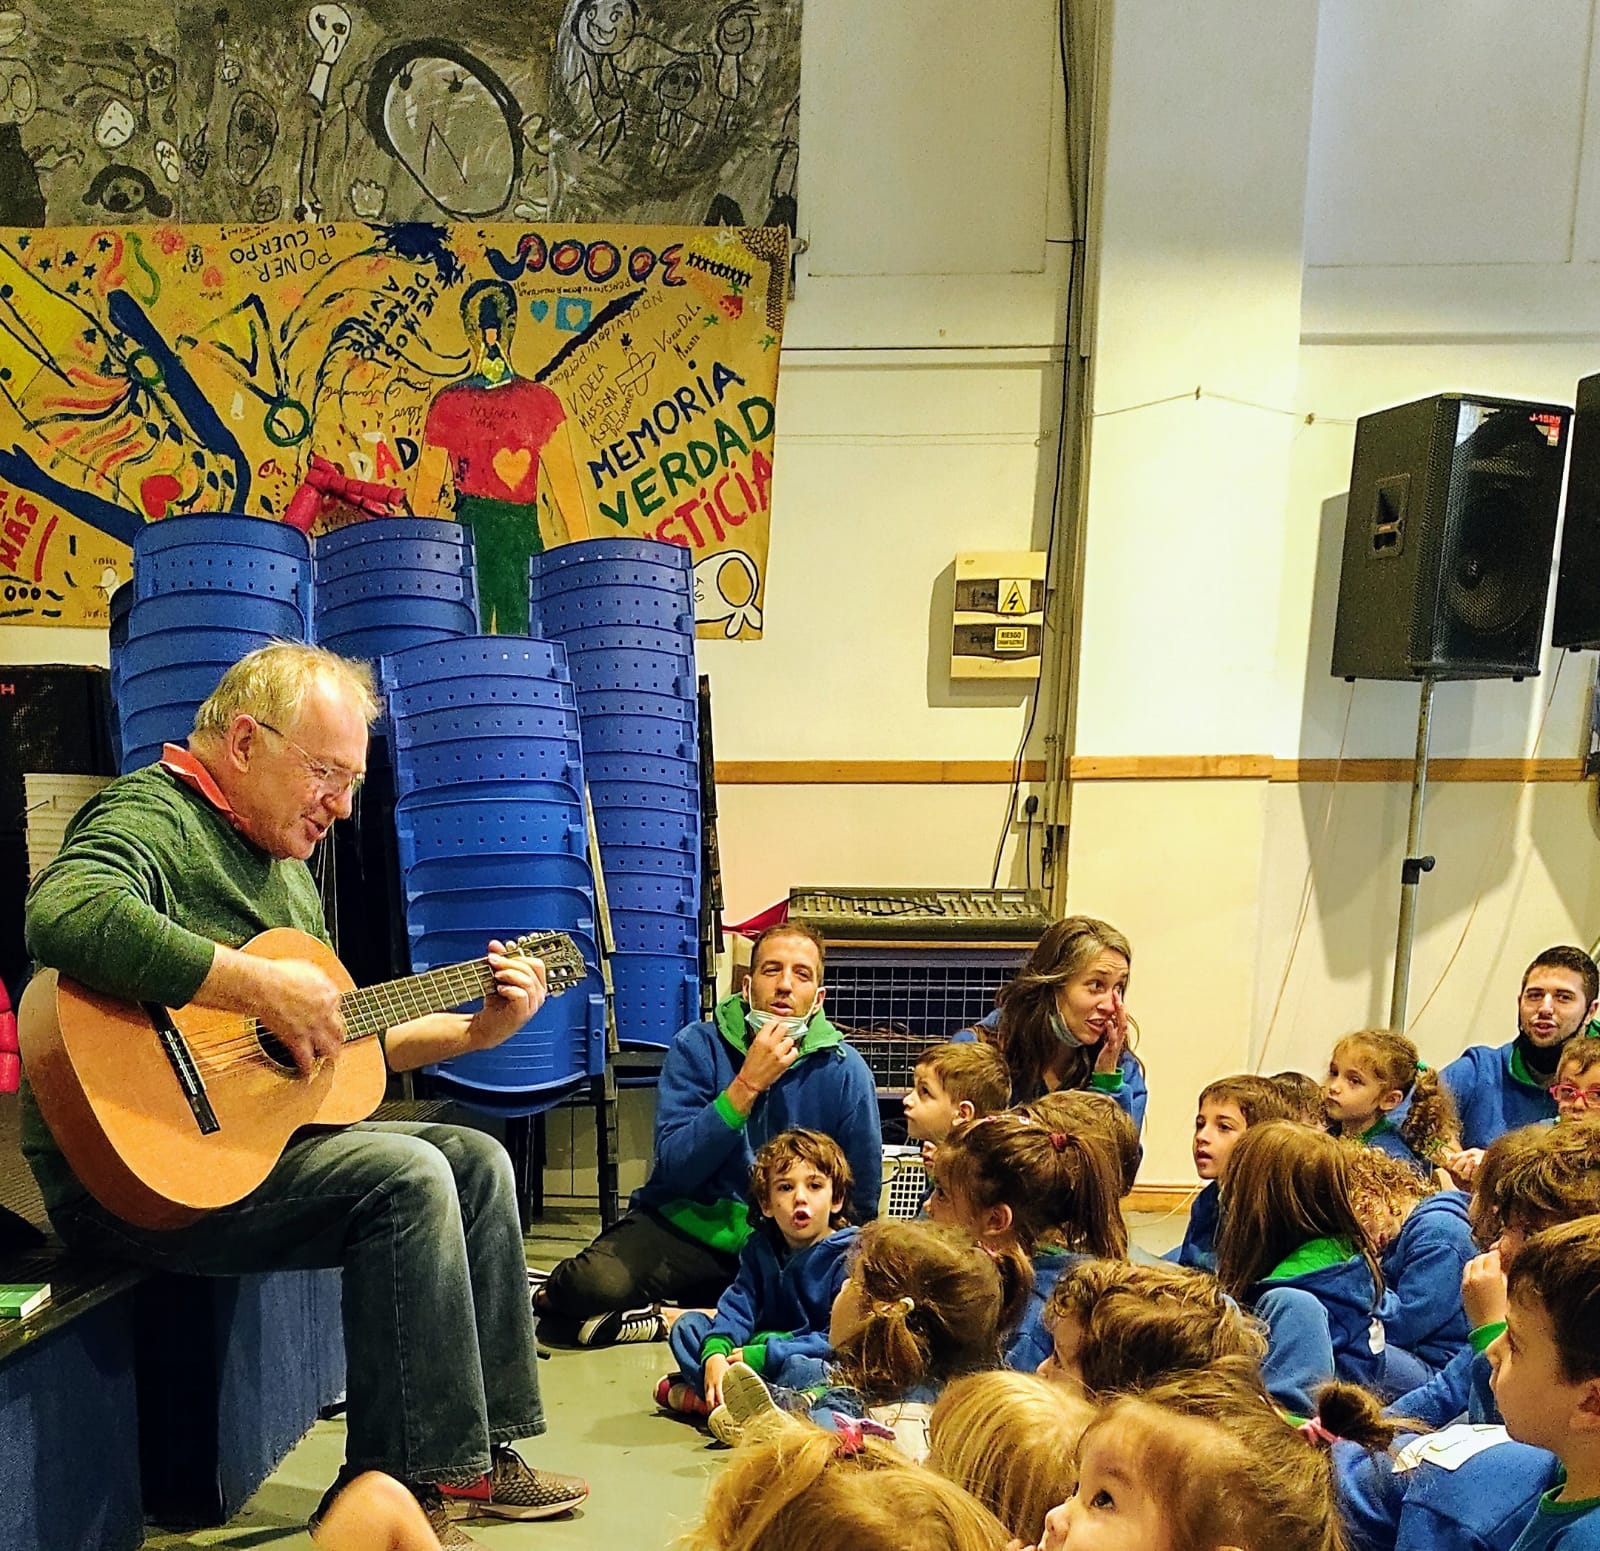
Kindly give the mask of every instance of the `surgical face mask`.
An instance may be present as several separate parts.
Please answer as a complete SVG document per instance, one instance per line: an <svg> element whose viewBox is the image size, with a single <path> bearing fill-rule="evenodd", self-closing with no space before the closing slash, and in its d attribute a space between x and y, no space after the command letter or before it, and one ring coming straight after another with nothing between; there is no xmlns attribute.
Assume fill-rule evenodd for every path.
<svg viewBox="0 0 1600 1551"><path fill-rule="evenodd" d="M797 1040L801 1038L810 1022L810 1016L779 1016L767 1011L754 1009L747 1004L745 1017L748 1031L753 1036L770 1025L778 1025L783 1033Z"/></svg>
<svg viewBox="0 0 1600 1551"><path fill-rule="evenodd" d="M1065 1046L1081 1048L1084 1043L1073 1035L1058 1011L1052 1008L1049 1014L1049 1024L1051 1031L1059 1042Z"/></svg>

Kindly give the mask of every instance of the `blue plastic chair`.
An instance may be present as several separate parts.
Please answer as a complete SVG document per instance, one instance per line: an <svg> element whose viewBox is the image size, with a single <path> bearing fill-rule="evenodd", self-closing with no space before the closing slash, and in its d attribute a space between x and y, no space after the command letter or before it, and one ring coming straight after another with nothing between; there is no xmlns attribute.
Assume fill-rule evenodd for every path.
<svg viewBox="0 0 1600 1551"><path fill-rule="evenodd" d="M128 618L126 640L114 654L114 671L124 681L140 674L204 663L229 665L274 639L268 632L213 626L201 623L154 629L145 626L140 603L134 603Z"/></svg>
<svg viewBox="0 0 1600 1551"><path fill-rule="evenodd" d="M305 617L310 612L312 599L311 573L308 559L285 556L270 551L213 544L175 548L134 559L134 580L137 600L143 601L179 593L222 592L230 596L269 599L292 605Z"/></svg>
<svg viewBox="0 0 1600 1551"><path fill-rule="evenodd" d="M183 744L192 728L195 713L200 702L194 701L157 705L120 718L122 743L127 757L153 745L159 758L160 744L169 743ZM137 766L124 763L123 773Z"/></svg>
<svg viewBox="0 0 1600 1551"><path fill-rule="evenodd" d="M699 920L699 874L680 877L673 877L652 873L626 873L608 866L602 853L602 864L605 868L608 902L611 909L635 912L671 914Z"/></svg>
<svg viewBox="0 0 1600 1551"><path fill-rule="evenodd" d="M197 705L211 694L231 662L200 661L188 666L173 666L121 677L116 693L119 710L124 717L136 711L178 701L192 701Z"/></svg>
<svg viewBox="0 0 1600 1551"><path fill-rule="evenodd" d="M547 574L566 569L615 562L626 562L655 564L690 572L693 566L692 552L688 547L653 539L601 537L577 541L541 552L533 557L532 565Z"/></svg>
<svg viewBox="0 0 1600 1551"><path fill-rule="evenodd" d="M447 707L397 716L391 707L390 723L397 747L414 747L469 738L579 741L580 733L578 711L557 706L508 704L490 705L477 704Z"/></svg>
<svg viewBox="0 0 1600 1551"><path fill-rule="evenodd" d="M488 675L564 679L569 678L567 654L561 643L518 636L472 635L452 641L410 649L390 655L381 665L382 683L385 690L402 689L439 680L470 680Z"/></svg>
<svg viewBox="0 0 1600 1551"><path fill-rule="evenodd" d="M424 627L451 631L461 636L477 634L479 624L477 611L472 601L438 597L392 595L387 597L362 599L317 611L316 623L319 640L382 626Z"/></svg>
<svg viewBox="0 0 1600 1551"><path fill-rule="evenodd" d="M613 589L597 585L556 594L542 594L530 600L531 615L544 635L562 638L572 631L595 628L673 632L688 640L694 629L692 602L675 591L638 588Z"/></svg>
<svg viewBox="0 0 1600 1551"><path fill-rule="evenodd" d="M440 806L455 810L476 803L548 803L569 809L573 815L573 822L581 828L583 824L583 807L581 795L573 785L561 780L487 780L475 785L453 785L445 787L417 789L401 797L396 804L397 818Z"/></svg>
<svg viewBox="0 0 1600 1551"><path fill-rule="evenodd" d="M642 716L585 715L581 718L581 739L587 758L614 755L632 759L647 758L653 763L662 759L692 761L698 770L698 740L696 723L689 720Z"/></svg>
<svg viewBox="0 0 1600 1551"><path fill-rule="evenodd" d="M403 625L365 627L337 633L319 632L318 644L342 656L355 660L376 663L384 656L411 648L457 639L466 632L450 627Z"/></svg>
<svg viewBox="0 0 1600 1551"><path fill-rule="evenodd" d="M316 589L317 616L358 602L415 597L439 598L468 604L476 608L478 587L473 573L413 568L361 569L346 577L320 577Z"/></svg>
<svg viewBox="0 0 1600 1551"><path fill-rule="evenodd" d="M397 805L396 820L402 860L423 860L450 856L511 854L583 856L587 849L582 810L576 803L525 800L501 801L481 796L478 800L421 807Z"/></svg>
<svg viewBox="0 0 1600 1551"><path fill-rule="evenodd" d="M267 597L216 590L200 589L137 599L129 613L128 650L151 633L179 629L213 629L221 631L244 632L271 639L306 641L308 614L294 603Z"/></svg>
<svg viewBox="0 0 1600 1551"><path fill-rule="evenodd" d="M452 521L431 517L413 518L397 517L373 519L350 524L316 537L312 546L315 562L319 565L344 562L353 552L364 551L376 544L384 554L421 553L431 545L442 549L472 547L472 531Z"/></svg>
<svg viewBox="0 0 1600 1551"><path fill-rule="evenodd" d="M701 847L701 828L698 813L674 813L656 809L603 805L597 800L595 804L595 821L602 857L613 847L646 848L686 853L698 860Z"/></svg>
<svg viewBox="0 0 1600 1551"><path fill-rule="evenodd" d="M613 877L643 877L691 878L699 875L701 862L698 845L687 844L673 849L646 846L608 845L602 839L600 850L608 888ZM683 833L686 841L690 838L686 828Z"/></svg>
<svg viewBox="0 0 1600 1551"><path fill-rule="evenodd" d="M594 882L587 860L580 856L546 853L464 854L407 858L402 843L402 873L404 893L408 901L425 897L503 889L536 890L547 888L581 888L593 892Z"/></svg>
<svg viewBox="0 0 1600 1551"><path fill-rule="evenodd" d="M402 796L423 788L480 783L486 781L558 781L577 787L582 781L581 749L576 739L504 739L491 744L477 738L410 746L397 736L395 751L396 790Z"/></svg>
<svg viewBox="0 0 1600 1551"><path fill-rule="evenodd" d="M625 1048L665 1048L680 1029L700 1018L700 985L697 959L676 955L618 952L611 959L619 1043Z"/></svg>
<svg viewBox="0 0 1600 1551"><path fill-rule="evenodd" d="M181 514L145 524L135 535L132 548L136 559L190 546L224 545L236 548L255 548L295 558L309 558L312 546L303 532L278 520L235 513L216 514Z"/></svg>
<svg viewBox="0 0 1600 1551"><path fill-rule="evenodd" d="M613 936L618 952L672 955L686 958L697 950L698 924L695 916L611 909Z"/></svg>
<svg viewBox="0 0 1600 1551"><path fill-rule="evenodd" d="M477 678L458 680L433 680L388 691L387 699L390 714L401 717L452 707L511 704L554 707L574 710L578 708L577 694L569 680L505 675L485 675Z"/></svg>
<svg viewBox="0 0 1600 1551"><path fill-rule="evenodd" d="M583 716L647 716L674 719L697 724L697 706L694 697L681 695L653 694L639 691L583 690L576 692L578 708Z"/></svg>

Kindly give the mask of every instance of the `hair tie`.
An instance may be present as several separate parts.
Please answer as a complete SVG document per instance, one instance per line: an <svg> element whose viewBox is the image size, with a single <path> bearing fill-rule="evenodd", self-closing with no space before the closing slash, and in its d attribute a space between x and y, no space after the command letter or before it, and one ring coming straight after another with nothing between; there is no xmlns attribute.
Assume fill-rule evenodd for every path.
<svg viewBox="0 0 1600 1551"><path fill-rule="evenodd" d="M1418 1075L1425 1073L1429 1070L1427 1064L1419 1058L1416 1062L1416 1071Z"/></svg>
<svg viewBox="0 0 1600 1551"><path fill-rule="evenodd" d="M916 1306L914 1299L909 1296L903 1296L896 1301L896 1306L907 1315L911 1314L915 1310Z"/></svg>
<svg viewBox="0 0 1600 1551"><path fill-rule="evenodd" d="M1326 1427L1317 1415L1299 1424L1298 1430L1308 1443L1330 1447L1340 1439Z"/></svg>
<svg viewBox="0 0 1600 1551"><path fill-rule="evenodd" d="M1052 1148L1058 1153L1064 1152L1068 1139L1065 1133L1059 1132L1052 1132L1049 1137Z"/></svg>

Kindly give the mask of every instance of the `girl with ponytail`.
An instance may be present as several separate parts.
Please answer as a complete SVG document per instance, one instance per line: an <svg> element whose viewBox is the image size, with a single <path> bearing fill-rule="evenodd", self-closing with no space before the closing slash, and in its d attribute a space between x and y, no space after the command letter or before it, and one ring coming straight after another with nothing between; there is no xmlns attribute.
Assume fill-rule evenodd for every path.
<svg viewBox="0 0 1600 1551"><path fill-rule="evenodd" d="M1334 1046L1323 1087L1331 1129L1338 1134L1377 1148L1407 1162L1424 1176L1460 1149L1460 1134L1454 1105L1437 1072L1422 1063L1415 1045L1403 1035L1389 1029L1371 1028L1347 1035Z"/></svg>
<svg viewBox="0 0 1600 1551"><path fill-rule="evenodd" d="M960 1227L992 1250L1026 1256L1032 1268L1032 1289L1005 1349L1006 1367L1033 1373L1050 1354L1053 1342L1044 1322L1044 1307L1059 1275L1070 1264L1087 1256L1126 1260L1128 1239L1120 1208L1121 1174L1100 1137L1090 1132L1054 1130L1024 1115L1000 1114L959 1126L935 1154L932 1167L934 1189L926 1208L931 1219Z"/></svg>
<svg viewBox="0 0 1600 1551"><path fill-rule="evenodd" d="M829 1331L834 1360L822 1377L822 1393L809 1405L812 1420L831 1430L859 1423L871 1433L892 1440L905 1455L921 1463L928 1454L928 1419L944 1385L958 1376L999 1366L1001 1324L1007 1307L1020 1308L1030 1283L1027 1262L1014 1250L990 1251L959 1230L927 1223L879 1219L864 1226L855 1245L847 1278L833 1306ZM753 1370L740 1362L729 1367L723 1381L724 1406L739 1435L781 1407Z"/></svg>

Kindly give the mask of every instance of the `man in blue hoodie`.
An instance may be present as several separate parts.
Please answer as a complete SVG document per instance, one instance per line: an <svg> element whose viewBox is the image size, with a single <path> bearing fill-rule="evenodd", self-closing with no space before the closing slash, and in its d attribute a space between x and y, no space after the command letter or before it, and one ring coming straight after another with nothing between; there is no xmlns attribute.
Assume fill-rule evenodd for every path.
<svg viewBox="0 0 1600 1551"><path fill-rule="evenodd" d="M1554 1080L1563 1043L1584 1028L1600 1007L1600 975L1592 958L1579 947L1560 945L1541 952L1525 972L1519 997L1517 1039L1500 1047L1473 1046L1441 1070L1440 1078L1455 1104L1461 1124L1461 1152L1442 1160L1458 1181L1469 1181L1481 1161L1482 1151L1502 1133L1556 1117L1557 1107L1547 1090Z"/></svg>
<svg viewBox="0 0 1600 1551"><path fill-rule="evenodd" d="M677 1033L663 1065L657 1097L652 1173L621 1220L578 1255L557 1264L534 1293L534 1310L574 1327L580 1345L660 1339L666 1331L654 1304L664 1301L711 1307L734 1280L750 1225L747 1206L752 1163L761 1144L785 1130L804 1128L832 1137L845 1152L855 1181L847 1214L857 1224L877 1215L882 1167L881 1131L875 1081L862 1056L845 1041L823 1012L825 950L820 934L802 922L771 926L757 938L743 991L718 1003L712 1020L693 1023Z"/></svg>

